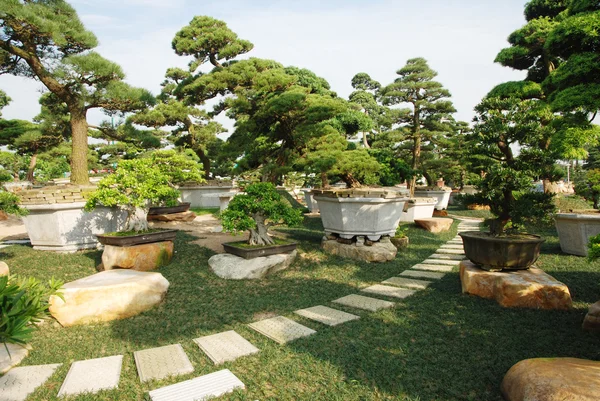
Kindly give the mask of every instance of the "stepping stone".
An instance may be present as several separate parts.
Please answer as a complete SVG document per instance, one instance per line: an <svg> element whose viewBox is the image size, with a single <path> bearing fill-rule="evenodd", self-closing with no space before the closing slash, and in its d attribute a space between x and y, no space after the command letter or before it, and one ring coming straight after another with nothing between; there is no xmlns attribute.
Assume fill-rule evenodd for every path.
<svg viewBox="0 0 600 401"><path fill-rule="evenodd" d="M449 261L460 261L466 259L464 252L462 255L458 254L450 254L436 253L431 255L430 255L428 259L451 260Z"/></svg>
<svg viewBox="0 0 600 401"><path fill-rule="evenodd" d="M24 244L29 244L31 243L30 240L7 240L3 241L0 241L1 244L5 245Z"/></svg>
<svg viewBox="0 0 600 401"><path fill-rule="evenodd" d="M464 250L462 249L447 249L441 248L436 251L436 254L441 254L460 255L464 255Z"/></svg>
<svg viewBox="0 0 600 401"><path fill-rule="evenodd" d="M202 401L210 399L232 392L237 389L245 389L245 386L230 370L226 369L189 380L150 391L149 395L152 401Z"/></svg>
<svg viewBox="0 0 600 401"><path fill-rule="evenodd" d="M386 284L420 290L425 289L432 283L430 281L418 280L409 278L393 277L381 282L384 284Z"/></svg>
<svg viewBox="0 0 600 401"><path fill-rule="evenodd" d="M442 278L446 275L442 273L428 271L410 270L406 270L399 274L401 276L410 277L421 278L436 279L440 279Z"/></svg>
<svg viewBox="0 0 600 401"><path fill-rule="evenodd" d="M416 291L412 290L383 285L375 285L362 289L361 291L374 294L379 295L403 299L414 294Z"/></svg>
<svg viewBox="0 0 600 401"><path fill-rule="evenodd" d="M462 245L463 243L463 241L461 240L451 240L445 243L448 244L453 244Z"/></svg>
<svg viewBox="0 0 600 401"><path fill-rule="evenodd" d="M441 259L427 259L422 262L422 264L437 265L442 265L457 266L460 262L459 260Z"/></svg>
<svg viewBox="0 0 600 401"><path fill-rule="evenodd" d="M440 249L449 249L464 250L464 246L461 244L445 244L441 246Z"/></svg>
<svg viewBox="0 0 600 401"><path fill-rule="evenodd" d="M58 396L73 395L84 393L96 393L101 390L114 389L118 387L120 377L123 355L114 356L87 360L77 361L72 364L66 377L59 391Z"/></svg>
<svg viewBox="0 0 600 401"><path fill-rule="evenodd" d="M9 245L1 245L0 243L0 249L2 249L11 246Z"/></svg>
<svg viewBox="0 0 600 401"><path fill-rule="evenodd" d="M228 361L232 361L240 357L253 354L259 352L259 349L233 330L198 338L193 340L208 357L212 360L215 365L221 364Z"/></svg>
<svg viewBox="0 0 600 401"><path fill-rule="evenodd" d="M161 379L170 376L174 376L181 375L193 372L194 369L192 365L180 344L175 344L166 346L138 351L134 352L134 358L140 379L143 383L150 380Z"/></svg>
<svg viewBox="0 0 600 401"><path fill-rule="evenodd" d="M376 311L381 309L393 307L395 303L391 302L355 294L352 294L332 301L332 302L351 307L366 310L372 311Z"/></svg>
<svg viewBox="0 0 600 401"><path fill-rule="evenodd" d="M359 319L359 316L324 306L320 305L295 311L294 313L307 318L331 326L335 326L350 321Z"/></svg>
<svg viewBox="0 0 600 401"><path fill-rule="evenodd" d="M0 378L0 400L5 401L23 401L37 388L47 381L61 364L52 364L46 365L29 366L13 368Z"/></svg>
<svg viewBox="0 0 600 401"><path fill-rule="evenodd" d="M438 272L442 272L446 273L452 271L454 266L445 265L425 264L426 260L423 264L419 264L412 266L412 269L429 271Z"/></svg>
<svg viewBox="0 0 600 401"><path fill-rule="evenodd" d="M24 359L28 356L30 348L29 346L23 346L15 344L8 343L4 344L0 343L0 375L5 373L21 363ZM0 275L2 275L1 271Z"/></svg>
<svg viewBox="0 0 600 401"><path fill-rule="evenodd" d="M278 316L271 318L252 323L248 325L251 328L280 344L284 344L291 341L314 334L316 331L309 328L283 316Z"/></svg>

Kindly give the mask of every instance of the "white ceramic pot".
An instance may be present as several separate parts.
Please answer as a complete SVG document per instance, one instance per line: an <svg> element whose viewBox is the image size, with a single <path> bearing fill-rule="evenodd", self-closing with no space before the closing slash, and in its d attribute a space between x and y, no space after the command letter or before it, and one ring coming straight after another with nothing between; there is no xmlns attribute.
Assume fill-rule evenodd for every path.
<svg viewBox="0 0 600 401"><path fill-rule="evenodd" d="M424 197L435 198L436 202L435 209L439 210L443 210L447 209L450 197L451 191L439 190L415 190L413 195L417 198L420 197Z"/></svg>
<svg viewBox="0 0 600 401"><path fill-rule="evenodd" d="M414 222L415 219L430 218L433 216L434 209L437 202L437 198L412 198L407 200L404 206L404 212L402 213L400 221L407 222Z"/></svg>

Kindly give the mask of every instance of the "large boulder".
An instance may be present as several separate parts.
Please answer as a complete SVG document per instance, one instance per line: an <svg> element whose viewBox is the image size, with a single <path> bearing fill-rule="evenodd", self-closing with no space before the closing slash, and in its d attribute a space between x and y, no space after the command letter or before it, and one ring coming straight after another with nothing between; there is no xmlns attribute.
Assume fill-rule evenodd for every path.
<svg viewBox="0 0 600 401"><path fill-rule="evenodd" d="M212 256L208 261L209 266L217 276L226 279L242 280L243 279L259 279L276 272L286 269L290 265L297 255L297 250L292 252L272 255L264 257L258 257L250 259L245 259L238 256L226 253Z"/></svg>
<svg viewBox="0 0 600 401"><path fill-rule="evenodd" d="M157 242L130 246L119 246L105 245L104 251L102 255L102 263L104 270L110 270L118 268L123 269L130 269L140 271L146 271L153 270L170 263L173 255L174 246L173 241L161 241Z"/></svg>
<svg viewBox="0 0 600 401"><path fill-rule="evenodd" d="M462 292L478 296L483 298L494 299L503 307L518 307L542 309L570 309L572 301L568 287L563 283L537 268L533 267L527 270L519 270L496 272L492 272L481 269L467 259L459 264Z"/></svg>
<svg viewBox="0 0 600 401"><path fill-rule="evenodd" d="M102 272L65 284L61 289L63 299L55 295L50 297L50 312L62 326L68 326L121 319L131 317L150 309L161 302L164 298L170 283L159 273L142 272L130 270L112 270Z"/></svg>
<svg viewBox="0 0 600 401"><path fill-rule="evenodd" d="M537 358L520 361L509 369L502 382L501 389L506 401L597 401L600 397L600 362L573 358Z"/></svg>
<svg viewBox="0 0 600 401"><path fill-rule="evenodd" d="M425 229L430 232L434 233L438 233L448 231L451 227L453 223L453 219L449 218L437 217L428 218L416 219L414 221L417 225Z"/></svg>
<svg viewBox="0 0 600 401"><path fill-rule="evenodd" d="M5 262L1 261L0 262L0 276L7 276L11 273L10 272L8 265Z"/></svg>
<svg viewBox="0 0 600 401"><path fill-rule="evenodd" d="M322 243L322 248L327 253L357 260L369 262L387 262L395 259L397 252L396 246L385 236L381 241L372 243L369 247L360 242L347 244L339 242L334 239L325 239Z"/></svg>
<svg viewBox="0 0 600 401"><path fill-rule="evenodd" d="M600 332L600 300L590 306L587 314L586 315L582 326L584 330L595 331Z"/></svg>

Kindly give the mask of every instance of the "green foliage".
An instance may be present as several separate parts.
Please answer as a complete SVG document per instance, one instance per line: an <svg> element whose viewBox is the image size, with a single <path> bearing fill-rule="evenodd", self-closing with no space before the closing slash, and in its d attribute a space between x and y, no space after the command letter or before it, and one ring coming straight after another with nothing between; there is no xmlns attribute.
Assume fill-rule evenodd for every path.
<svg viewBox="0 0 600 401"><path fill-rule="evenodd" d="M586 172L582 180L577 180L574 188L577 195L583 196L586 200L593 202L593 206L595 209L599 209L600 203L600 169L593 169Z"/></svg>
<svg viewBox="0 0 600 401"><path fill-rule="evenodd" d="M205 181L200 172L197 162L184 154L171 150L159 150L150 153L148 156L150 159L153 166L157 167L160 172L168 177L171 185L178 185L189 182L202 183Z"/></svg>
<svg viewBox="0 0 600 401"><path fill-rule="evenodd" d="M0 210L8 214L11 214L19 216L24 216L28 214L27 210L19 206L20 200L18 196L13 193L1 190L0 191Z"/></svg>
<svg viewBox="0 0 600 401"><path fill-rule="evenodd" d="M598 259L600 259L600 234L595 236L590 237L588 244L588 261L592 262Z"/></svg>
<svg viewBox="0 0 600 401"><path fill-rule="evenodd" d="M15 277L0 276L0 343L11 343L24 345L29 342L36 327L35 324L48 317L49 297L53 295L61 296L59 290L63 283L54 279L50 280L46 286L35 278L19 279Z"/></svg>
<svg viewBox="0 0 600 401"><path fill-rule="evenodd" d="M289 226L297 225L301 223L303 218L300 210L293 209L288 203L284 202L273 184L269 183L257 183L246 186L245 193L237 195L231 200L227 209L220 214L223 227L226 231L236 233L248 230L259 229L266 219L266 229L277 224L285 224Z"/></svg>
<svg viewBox="0 0 600 401"><path fill-rule="evenodd" d="M397 238L402 238L407 237L408 226L404 225L399 225L396 230L395 233L394 237Z"/></svg>
<svg viewBox="0 0 600 401"><path fill-rule="evenodd" d="M2 115L1 110L10 103L11 99L4 91L0 90L0 118Z"/></svg>

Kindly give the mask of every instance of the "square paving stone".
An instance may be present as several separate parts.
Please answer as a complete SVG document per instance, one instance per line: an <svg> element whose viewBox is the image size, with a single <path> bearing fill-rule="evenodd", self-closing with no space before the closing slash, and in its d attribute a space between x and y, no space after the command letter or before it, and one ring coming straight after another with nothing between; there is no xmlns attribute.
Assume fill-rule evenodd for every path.
<svg viewBox="0 0 600 401"><path fill-rule="evenodd" d="M252 323L248 325L251 328L279 343L280 344L284 344L291 341L314 334L316 331L309 328L283 316L277 316L272 318L267 319Z"/></svg>
<svg viewBox="0 0 600 401"><path fill-rule="evenodd" d="M419 278L436 279L440 279L444 277L446 275L443 273L434 272L428 271L410 270L406 270L401 273L400 272L400 276L411 277Z"/></svg>
<svg viewBox="0 0 600 401"><path fill-rule="evenodd" d="M440 248L434 253L439 254L458 255L464 255L464 250L462 249L448 249Z"/></svg>
<svg viewBox="0 0 600 401"><path fill-rule="evenodd" d="M440 249L449 249L464 250L464 247L462 243L460 244L445 244L440 247Z"/></svg>
<svg viewBox="0 0 600 401"><path fill-rule="evenodd" d="M170 376L182 375L195 371L192 365L180 344L175 344L166 346L138 351L134 352L134 357L140 379L143 382L156 379L161 379Z"/></svg>
<svg viewBox="0 0 600 401"><path fill-rule="evenodd" d="M429 271L438 272L443 272L445 273L450 272L453 270L453 266L447 265L445 265L427 264L427 260L423 263L412 266L412 269Z"/></svg>
<svg viewBox="0 0 600 401"><path fill-rule="evenodd" d="M245 389L245 385L229 370L225 369L189 380L150 391L149 395L152 401L203 401L217 397L233 391L237 389Z"/></svg>
<svg viewBox="0 0 600 401"><path fill-rule="evenodd" d="M332 301L333 303L337 303L343 305L366 310L372 311L376 311L381 309L393 307L395 303L391 302L355 294L352 294Z"/></svg>
<svg viewBox="0 0 600 401"><path fill-rule="evenodd" d="M430 255L428 259L436 259L443 260L460 261L466 259L465 255L464 254L460 255L456 254L448 254L437 253Z"/></svg>
<svg viewBox="0 0 600 401"><path fill-rule="evenodd" d="M95 393L101 390L117 388L119 382L123 357L122 355L114 356L87 360L77 361L72 364L66 377L58 393L58 397L66 395L74 395L82 393Z"/></svg>
<svg viewBox="0 0 600 401"><path fill-rule="evenodd" d="M259 349L233 330L229 331L202 337L193 340L207 355L216 365L221 364L228 361L232 361L240 357L253 354L259 352Z"/></svg>
<svg viewBox="0 0 600 401"><path fill-rule="evenodd" d="M52 364L46 365L29 366L13 368L0 378L0 401L23 401L37 388L47 381L61 364Z"/></svg>
<svg viewBox="0 0 600 401"><path fill-rule="evenodd" d="M417 291L407 289L394 287L392 286L381 285L377 284L379 285L375 285L362 289L361 291L374 294L391 297L402 299L412 295Z"/></svg>
<svg viewBox="0 0 600 401"><path fill-rule="evenodd" d="M320 305L295 311L296 314L319 322L331 326L335 326L350 321L359 319L359 316L324 306Z"/></svg>
<svg viewBox="0 0 600 401"><path fill-rule="evenodd" d="M386 284L420 290L425 289L432 283L429 281L419 280L415 279L398 277L392 277L382 282L384 284Z"/></svg>
<svg viewBox="0 0 600 401"><path fill-rule="evenodd" d="M457 266L459 265L461 261L459 260L439 259L434 259L430 258L423 261L422 264L437 265Z"/></svg>

